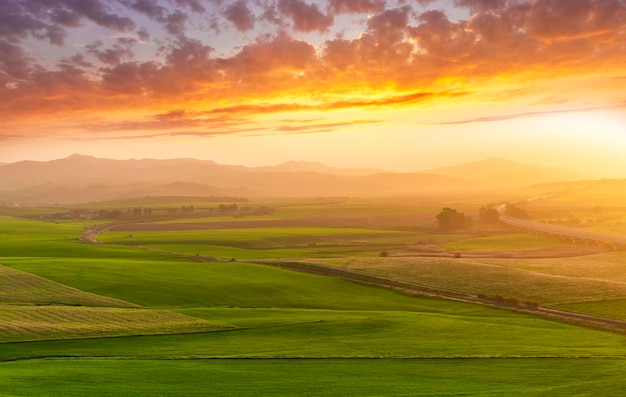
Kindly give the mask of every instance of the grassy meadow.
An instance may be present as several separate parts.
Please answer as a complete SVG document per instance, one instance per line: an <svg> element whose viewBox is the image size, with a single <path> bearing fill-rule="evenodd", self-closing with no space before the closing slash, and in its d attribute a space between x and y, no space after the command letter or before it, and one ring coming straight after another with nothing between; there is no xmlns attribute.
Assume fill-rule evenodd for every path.
<svg viewBox="0 0 626 397"><path fill-rule="evenodd" d="M626 353L626 340L623 335L548 320L506 309L448 300L405 295L396 291L330 277L301 273L254 263L252 259L277 260L300 258L305 261L387 276L470 293L502 294L537 300L541 305L623 319L626 297L622 252L565 258L470 257L491 250L499 253L562 249L562 242L547 237L516 234L503 228L478 223L470 229L451 233L438 231L434 225L435 206L413 206L407 203L353 202L309 202L283 203L273 214L236 218L180 215L172 218L135 221L98 236L102 244L84 244L77 239L86 228L102 221L72 219L42 220L33 209L8 209L0 220L0 395L308 395L621 395ZM227 259L216 262L196 261L153 250ZM297 221L284 226L257 224L251 221ZM460 251L462 258L450 257Z"/></svg>
<svg viewBox="0 0 626 397"><path fill-rule="evenodd" d="M626 369L623 360L605 359L488 359L425 360L421 359L353 359L243 360L122 360L82 359L78 360L40 360L0 363L0 372L9 375L0 378L0 387L6 395L33 396L81 396L88 395L111 396L127 395L142 396L166 395L171 396L233 396L256 395L297 396L394 396L470 395L475 396L566 396L619 395L624 391L623 374ZM563 381L570 378L575 374L576 381Z"/></svg>

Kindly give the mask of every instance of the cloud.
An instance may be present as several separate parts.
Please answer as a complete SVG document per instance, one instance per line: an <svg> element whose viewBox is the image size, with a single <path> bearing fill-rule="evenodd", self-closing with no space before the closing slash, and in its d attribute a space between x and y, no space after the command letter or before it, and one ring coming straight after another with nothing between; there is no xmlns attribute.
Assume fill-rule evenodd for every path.
<svg viewBox="0 0 626 397"><path fill-rule="evenodd" d="M330 0L329 5L332 11L337 14L346 13L356 14L359 13L371 13L383 11L385 7L385 0Z"/></svg>
<svg viewBox="0 0 626 397"><path fill-rule="evenodd" d="M166 18L166 22L165 26L167 31L171 34L177 36L183 35L185 31L185 23L188 17L185 13L183 13L177 10L170 14Z"/></svg>
<svg viewBox="0 0 626 397"><path fill-rule="evenodd" d="M180 6L184 6L190 8L193 12L198 13L202 13L206 12L206 8L202 5L200 1L196 0L173 0L174 4Z"/></svg>
<svg viewBox="0 0 626 397"><path fill-rule="evenodd" d="M142 28L137 31L137 35L140 41L141 40L143 42L149 42L151 39L150 33L144 28Z"/></svg>
<svg viewBox="0 0 626 397"><path fill-rule="evenodd" d="M67 33L64 27L77 27L81 25L81 19L86 18L103 27L117 31L129 31L135 28L135 22L128 17L118 15L110 11L108 5L100 0L49 0L45 1L37 0L3 0L0 4L0 36L15 41L23 40L30 36L42 39L46 39L53 45L62 46Z"/></svg>
<svg viewBox="0 0 626 397"><path fill-rule="evenodd" d="M409 29L409 34L418 44L423 54L423 58L439 67L458 62L459 58L465 56L473 50L476 40L476 36L473 31L469 30L466 22L462 21L458 23L452 23L442 11L432 10L421 14L418 18L421 23L417 26Z"/></svg>
<svg viewBox="0 0 626 397"><path fill-rule="evenodd" d="M167 9L157 4L157 2L149 0L133 0L135 1L126 0L125 4L129 7L146 15L157 21L163 22L167 13Z"/></svg>
<svg viewBox="0 0 626 397"><path fill-rule="evenodd" d="M502 121L523 118L529 118L547 116L555 114L572 113L586 112L606 109L606 107L593 107L570 109L547 111L526 112L494 116L489 116L469 119L454 121L438 123L440 125L449 125L466 124L487 122Z"/></svg>
<svg viewBox="0 0 626 397"><path fill-rule="evenodd" d="M315 104L277 103L269 105L240 105L225 107L220 107L204 112L207 114L246 114L250 115L257 114L262 114L309 110L321 110L326 111L353 108L382 107L393 105L412 103L423 101L438 96L429 92L417 92L405 94L388 96L383 98L366 100L359 99L332 101L325 101L321 103ZM449 97L464 95L464 93L446 93L438 95Z"/></svg>
<svg viewBox="0 0 626 397"><path fill-rule="evenodd" d="M66 30L58 26L51 25L46 28L45 36L51 44L61 46L64 44L64 40L67 34Z"/></svg>
<svg viewBox="0 0 626 397"><path fill-rule="evenodd" d="M202 114L182 110L178 110L163 114L158 114L151 117L150 119L137 121L133 120L128 120L120 122L88 123L82 127L92 131L106 131L110 132L119 131L155 131L179 129L184 128L188 129L193 128L214 128L222 130L229 128L240 127L248 123L246 120L224 116L214 117L206 117Z"/></svg>
<svg viewBox="0 0 626 397"><path fill-rule="evenodd" d="M71 9L79 13L101 26L118 31L132 31L135 27L135 23L130 18L109 12L109 8L101 0L66 0L62 3L65 4Z"/></svg>
<svg viewBox="0 0 626 397"><path fill-rule="evenodd" d="M50 18L53 23L68 27L79 27L81 24L81 16L76 12L72 10L64 8L56 8L51 10L50 11Z"/></svg>
<svg viewBox="0 0 626 397"><path fill-rule="evenodd" d="M28 78L32 72L34 59L27 56L25 50L19 46L11 43L5 40L0 40L0 78L4 77L5 83L11 80L24 80ZM0 87L4 85L3 83Z"/></svg>
<svg viewBox="0 0 626 397"><path fill-rule="evenodd" d="M4 38L13 42L17 42L27 38L30 36L42 39L47 38L51 44L62 45L65 32L61 27L47 24L35 15L31 14L22 4L14 1L0 2L0 38Z"/></svg>
<svg viewBox="0 0 626 397"><path fill-rule="evenodd" d="M355 120L346 122L328 123L319 123L307 124L303 123L299 125L284 125L273 128L274 130L287 133L290 135L297 134L304 134L333 131L339 128L352 126L356 125L373 124L384 122L384 120L369 119L365 120Z"/></svg>
<svg viewBox="0 0 626 397"><path fill-rule="evenodd" d="M240 0L226 8L225 13L227 19L234 24L237 29L242 32L250 30L254 28L254 24L255 20L254 16L251 11L248 7L246 1Z"/></svg>
<svg viewBox="0 0 626 397"><path fill-rule="evenodd" d="M282 16L280 12L278 11L274 5L267 7L260 16L260 20L269 22L271 24L277 26L282 29L286 29L287 25L286 21Z"/></svg>
<svg viewBox="0 0 626 397"><path fill-rule="evenodd" d="M244 46L239 53L229 59L220 59L219 63L225 73L236 81L253 82L263 75L285 72L291 79L294 72L309 70L317 61L317 57L315 49L312 45L304 41L295 39L284 34L282 34L267 41L260 41L254 44ZM272 82L266 80L267 84ZM293 86L293 81L289 82Z"/></svg>
<svg viewBox="0 0 626 397"><path fill-rule="evenodd" d="M406 40L409 18L412 11L410 7L405 6L400 8L387 10L371 17L367 23L367 30L359 38L352 40L347 40L339 38L327 41L322 54L323 61L330 67L339 71L349 71L353 78L364 80L367 85L371 87L383 86L391 81L398 80L400 75L404 73L411 60L414 46Z"/></svg>
<svg viewBox="0 0 626 397"><path fill-rule="evenodd" d="M458 6L470 8L474 12L482 12L502 8L507 4L507 0L455 0L454 3Z"/></svg>
<svg viewBox="0 0 626 397"><path fill-rule="evenodd" d="M439 100L450 92L474 92L483 84L527 84L530 93L542 80L595 73L619 74L626 63L626 4L621 0L456 0L448 3L471 10L472 16L458 21L444 10L425 10L430 1L332 0L323 3L306 0L228 0L4 0L0 2L0 117L23 117L58 114L69 119L96 109L103 112L118 109L152 112L174 104L187 109L191 104L218 116L224 114L261 114L271 112L407 105L424 100ZM96 31L103 42L85 47L77 35ZM62 47L62 51L50 51L48 44ZM224 36L214 36L212 29L220 28ZM222 37L234 38L234 45Z"/></svg>
<svg viewBox="0 0 626 397"><path fill-rule="evenodd" d="M121 38L112 48L106 49L100 49L103 45L102 41L98 41L86 46L88 55L89 54L94 56L103 63L113 66L120 64L125 59L132 59L134 55L131 49L131 47L134 41Z"/></svg>
<svg viewBox="0 0 626 397"><path fill-rule="evenodd" d="M273 134L277 131L286 134L324 132L355 125L382 123L383 119L363 119L332 123L322 123L317 120L281 120L272 125L260 126L254 119L255 115L310 110L321 110L326 111L367 106L371 107L425 100L432 95L415 93L390 98L367 101L344 101L314 105L302 105L290 103L283 103L268 105L242 105L226 107L220 107L210 110L201 112L185 109L178 109L163 113L156 114L146 119L115 122L84 123L81 127L89 131L96 132L143 131L165 131L187 129L190 133L198 136L261 132L256 136ZM141 137L172 136L171 132L146 135L136 135L137 140Z"/></svg>
<svg viewBox="0 0 626 397"><path fill-rule="evenodd" d="M152 19L162 24L168 33L177 36L183 35L186 27L185 24L189 16L178 9L171 12L166 8L151 0L122 0L126 6L146 15ZM148 33L144 28L140 32Z"/></svg>
<svg viewBox="0 0 626 397"><path fill-rule="evenodd" d="M334 18L330 15L326 15L322 13L316 4L308 4L300 0L279 0L279 9L283 15L292 19L294 24L294 30L301 32L310 32L317 31L321 33L329 29L333 24Z"/></svg>

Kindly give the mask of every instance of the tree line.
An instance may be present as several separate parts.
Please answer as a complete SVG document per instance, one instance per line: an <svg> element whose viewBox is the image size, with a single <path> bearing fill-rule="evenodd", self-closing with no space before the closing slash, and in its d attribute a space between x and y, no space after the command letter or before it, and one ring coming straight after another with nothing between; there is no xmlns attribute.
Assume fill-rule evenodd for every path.
<svg viewBox="0 0 626 397"><path fill-rule="evenodd" d="M445 231L470 228L472 225L472 218L453 208L446 207L435 217L440 230ZM484 206L480 208L478 215L478 219L482 222L494 224L500 224L500 214L497 209L489 206ZM506 204L503 210L504 214L511 217L527 219L530 218L527 211L511 204Z"/></svg>

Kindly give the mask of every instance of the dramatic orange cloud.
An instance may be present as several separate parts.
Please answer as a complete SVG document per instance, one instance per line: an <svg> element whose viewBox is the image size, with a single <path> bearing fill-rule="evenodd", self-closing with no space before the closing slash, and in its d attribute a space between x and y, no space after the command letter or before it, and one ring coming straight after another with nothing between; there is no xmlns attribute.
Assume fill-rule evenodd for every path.
<svg viewBox="0 0 626 397"><path fill-rule="evenodd" d="M526 119L609 111L612 118L623 120L626 82L626 4L625 0L331 0L327 1L293 0L218 1L208 0L4 0L0 6L0 161L57 156L69 150L106 155L102 141L128 142L128 150L110 150L111 157L136 154L141 142L143 152L136 155L161 157L196 155L205 137L213 137L207 157L212 157L235 141L252 162L269 162L277 156L276 144L282 142L296 156L312 156L314 146L323 157L329 146L360 147L367 143L386 153L372 166L411 167L393 160L405 155L407 141L439 142L435 135L451 134L467 152L466 157L481 156L494 139L485 124L505 123L512 142L521 134ZM519 146L519 151L501 148L520 160L531 160L532 141ZM326 159L332 163L348 163L346 151ZM564 160L580 146L564 144ZM450 148L442 145L431 149L442 157ZM559 154L537 160L558 163ZM303 134L319 133L319 138L296 138ZM296 144L311 145L299 155ZM562 132L545 130L546 134L563 137ZM602 144L593 158L602 158ZM164 149L168 148L177 147L179 154ZM597 131L596 138L603 139L603 131ZM256 154L247 146L262 149Z"/></svg>

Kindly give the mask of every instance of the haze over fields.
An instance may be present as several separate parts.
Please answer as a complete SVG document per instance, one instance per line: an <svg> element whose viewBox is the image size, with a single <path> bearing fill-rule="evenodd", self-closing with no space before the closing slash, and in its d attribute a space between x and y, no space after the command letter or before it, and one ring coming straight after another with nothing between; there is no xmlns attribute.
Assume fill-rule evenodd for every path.
<svg viewBox="0 0 626 397"><path fill-rule="evenodd" d="M365 196L387 197L401 195L455 193L483 191L500 191L504 189L522 188L537 183L580 179L576 173L567 170L521 163L495 158L441 169L415 173L394 173L371 169L341 169L327 167L319 163L290 162L271 167L249 167L218 164L214 162L189 159L155 160L112 160L80 155L73 155L67 158L45 162L23 161L0 166L0 200L22 204L70 204L151 196L194 196L198 197L217 196L271 197L284 196L302 197Z"/></svg>
<svg viewBox="0 0 626 397"><path fill-rule="evenodd" d="M626 77L626 2L622 0L333 0L221 1L199 0L100 0L78 1L3 0L0 5L0 162L59 159L77 153L106 158L192 158L249 166L269 166L294 160L323 163L335 168L372 168L401 172L434 169L496 156L521 162L570 169L584 178L623 178L626 167L625 101ZM317 165L302 163L300 168L318 172Z"/></svg>

